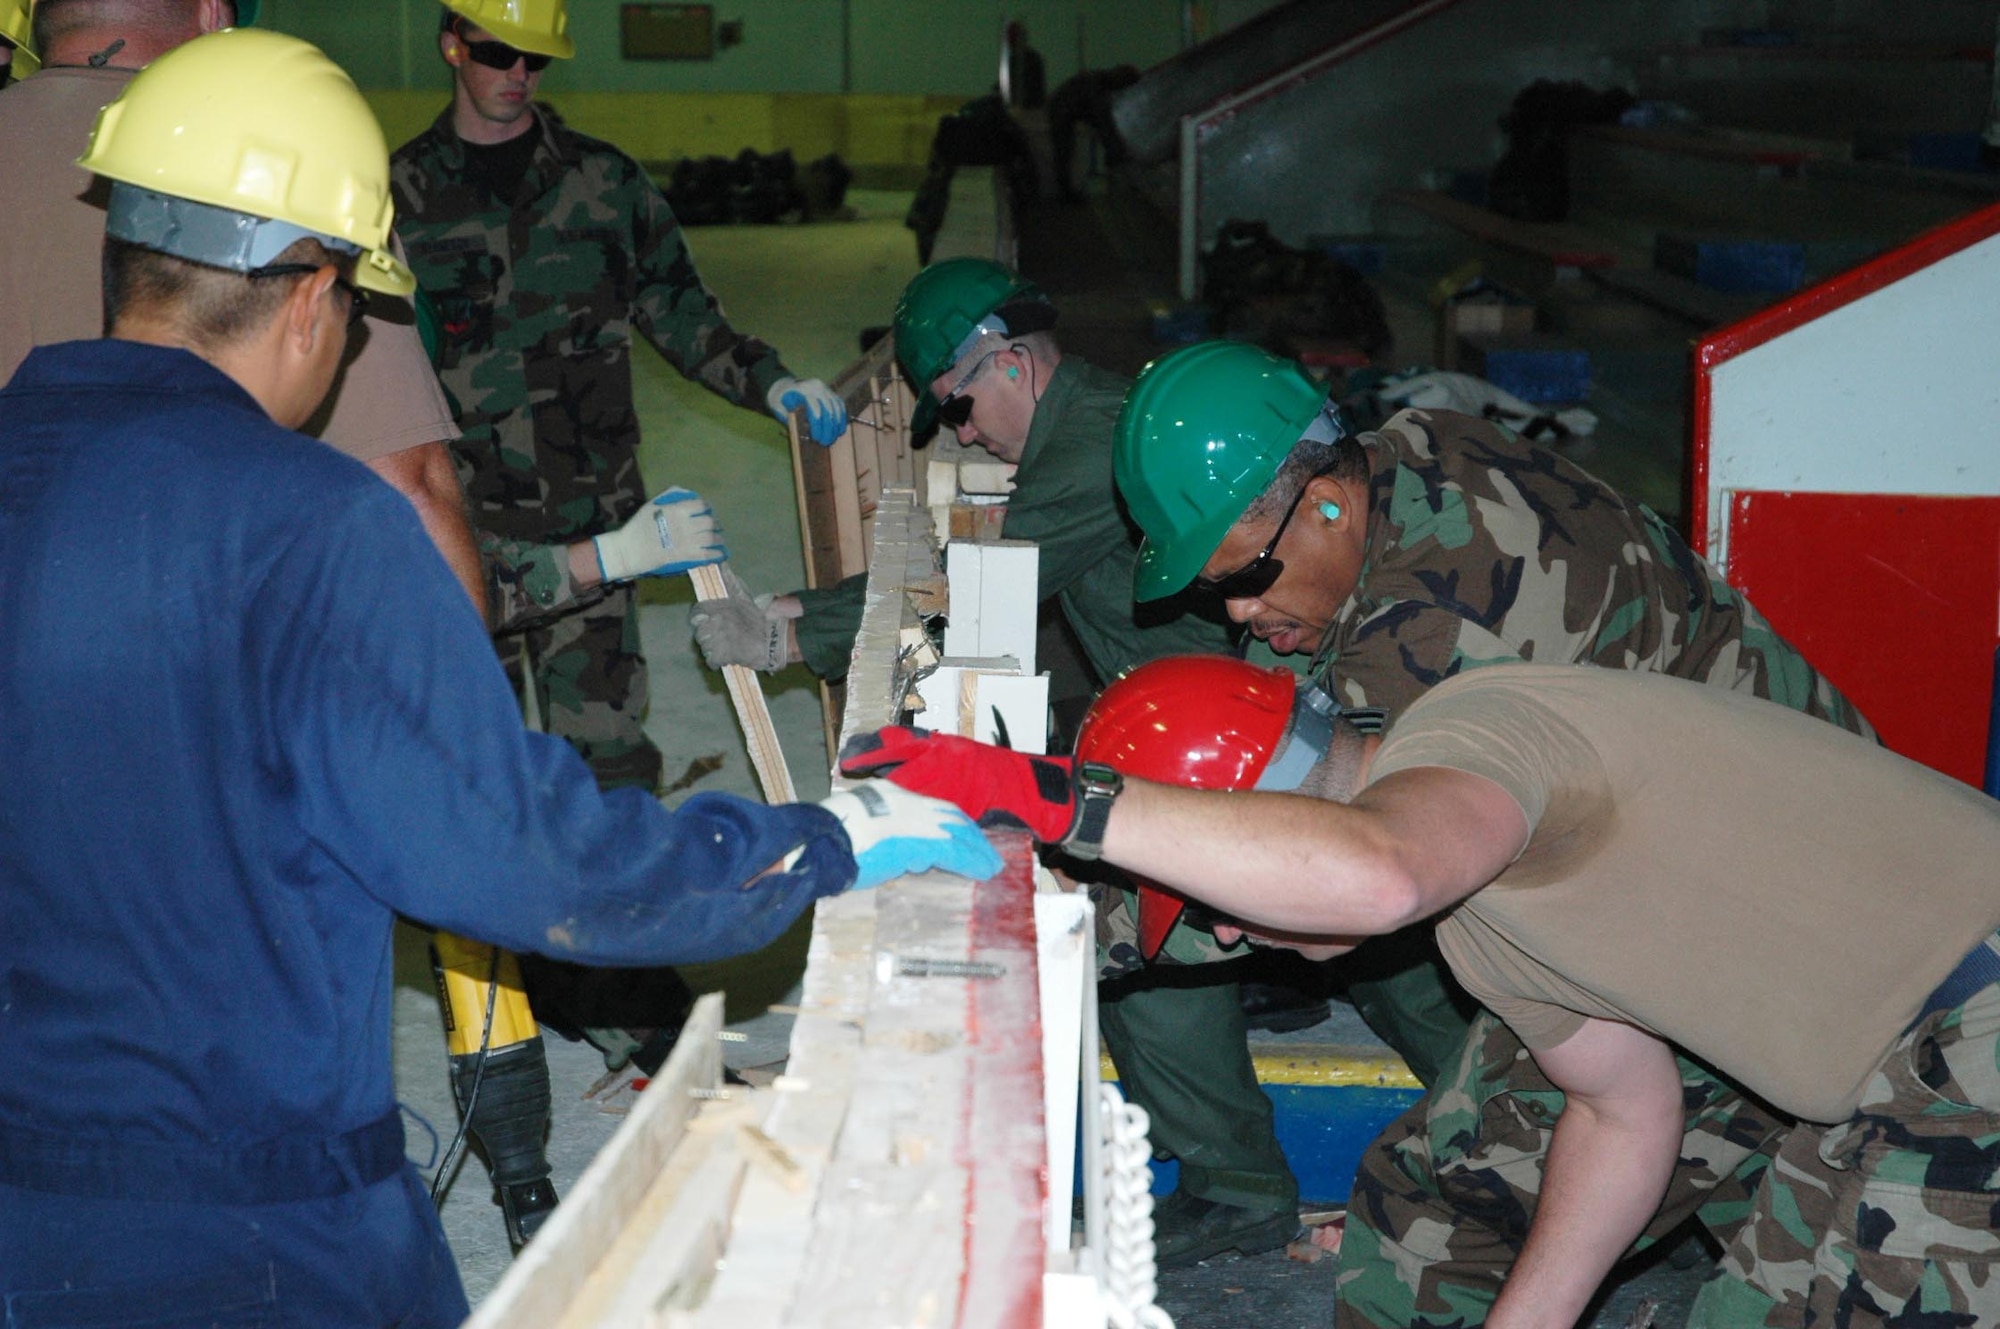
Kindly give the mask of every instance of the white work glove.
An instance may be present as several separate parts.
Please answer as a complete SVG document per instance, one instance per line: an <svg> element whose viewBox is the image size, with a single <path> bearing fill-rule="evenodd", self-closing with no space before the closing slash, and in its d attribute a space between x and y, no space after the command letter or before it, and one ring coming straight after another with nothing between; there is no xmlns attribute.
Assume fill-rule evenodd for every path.
<svg viewBox="0 0 2000 1329"><path fill-rule="evenodd" d="M695 492L675 485L656 496L619 529L592 539L604 582L622 582L636 577L671 575L727 559L728 555L712 510Z"/></svg>
<svg viewBox="0 0 2000 1329"><path fill-rule="evenodd" d="M767 394L767 407L781 424L788 423L793 410L803 407L807 413L810 438L821 446L832 446L847 429L848 417L846 403L822 379L803 379L787 376L775 382Z"/></svg>
<svg viewBox="0 0 2000 1329"><path fill-rule="evenodd" d="M689 615L695 638L709 668L720 669L728 665L743 665L767 674L783 669L789 661L788 630L791 619L768 612L774 596L767 594L753 598L731 568L723 567L722 576L729 595L726 599L698 601Z"/></svg>
<svg viewBox="0 0 2000 1329"><path fill-rule="evenodd" d="M983 881L999 872L1004 861L972 821L951 804L913 793L881 779L872 779L823 799L820 805L838 816L848 835L857 866L857 878L851 889L868 889L896 876L936 869Z"/></svg>

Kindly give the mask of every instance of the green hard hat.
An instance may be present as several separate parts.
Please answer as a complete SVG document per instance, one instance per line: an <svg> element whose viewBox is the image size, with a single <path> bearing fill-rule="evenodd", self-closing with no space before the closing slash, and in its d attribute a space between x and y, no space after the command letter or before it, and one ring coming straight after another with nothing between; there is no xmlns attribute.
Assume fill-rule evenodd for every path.
<svg viewBox="0 0 2000 1329"><path fill-rule="evenodd" d="M1133 588L1138 602L1159 599L1181 590L1198 574L1251 502L1266 488L1328 399L1330 387L1311 378L1298 364L1243 342L1213 341L1176 349L1145 367L1129 393L1114 429L1114 471L1117 487L1144 535Z"/></svg>
<svg viewBox="0 0 2000 1329"><path fill-rule="evenodd" d="M907 284L893 314L893 328L897 357L914 390L917 403L912 428L919 435L930 429L937 406L929 385L959 360L979 336L991 333L1014 336L1053 327L1055 310L1039 287L990 260L963 257L943 260L924 268Z"/></svg>

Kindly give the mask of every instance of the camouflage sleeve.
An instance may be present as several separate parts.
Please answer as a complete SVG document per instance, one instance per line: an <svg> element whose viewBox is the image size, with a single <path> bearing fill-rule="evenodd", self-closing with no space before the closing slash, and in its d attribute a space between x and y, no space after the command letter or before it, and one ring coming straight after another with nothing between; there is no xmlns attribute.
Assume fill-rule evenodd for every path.
<svg viewBox="0 0 2000 1329"><path fill-rule="evenodd" d="M817 676L832 684L845 678L860 625L865 601L866 574L856 574L827 589L801 589L795 593L803 608L803 615L795 621L795 636L804 663Z"/></svg>
<svg viewBox="0 0 2000 1329"><path fill-rule="evenodd" d="M731 328L717 298L706 288L697 272L680 227L659 189L635 167L632 231L637 284L632 313L634 325L681 374L741 407L763 412L769 387L789 372L770 345Z"/></svg>
<svg viewBox="0 0 2000 1329"><path fill-rule="evenodd" d="M570 573L567 543L543 544L504 539L482 531L477 536L485 572L494 633L527 627L604 598L609 588L602 584L580 589Z"/></svg>
<svg viewBox="0 0 2000 1329"><path fill-rule="evenodd" d="M1384 708L1392 719L1430 688L1466 669L1519 661L1523 658L1512 646L1478 623L1435 603L1412 599L1395 599L1382 603L1358 623L1341 649L1326 662L1341 698L1349 705Z"/></svg>

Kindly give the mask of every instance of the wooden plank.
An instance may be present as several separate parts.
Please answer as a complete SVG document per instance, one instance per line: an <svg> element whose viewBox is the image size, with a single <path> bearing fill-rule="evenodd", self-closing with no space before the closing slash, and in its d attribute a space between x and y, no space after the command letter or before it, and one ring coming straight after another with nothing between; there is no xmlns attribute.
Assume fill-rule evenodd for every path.
<svg viewBox="0 0 2000 1329"><path fill-rule="evenodd" d="M917 600L927 606L926 612L942 611L936 592L939 566L927 514L916 506L914 493L907 490L885 490L876 523L861 625L847 675L847 694L841 730L842 741L896 722L906 676L899 670L904 628L917 623ZM836 789L852 784L836 771L833 778Z"/></svg>
<svg viewBox="0 0 2000 1329"><path fill-rule="evenodd" d="M795 789L755 671L746 666L734 664L723 666L726 684L746 740L746 746L767 802L773 805L796 802ZM712 600L729 598L722 571L723 563L693 568L689 574L698 600Z"/></svg>
<svg viewBox="0 0 2000 1329"><path fill-rule="evenodd" d="M838 561L838 580L866 571L871 531L864 524L864 518L873 518L873 504L865 513L863 507L863 477L858 473L854 435L851 429L826 450L834 526L834 545Z"/></svg>
<svg viewBox="0 0 2000 1329"><path fill-rule="evenodd" d="M804 440L794 425L792 437L796 497L798 502L808 585L815 588L831 587L845 575L842 571L840 515L830 451Z"/></svg>
<svg viewBox="0 0 2000 1329"><path fill-rule="evenodd" d="M466 1329L543 1329L560 1323L568 1307L578 1298L686 1132L698 1104L691 1091L719 1086L722 1064L718 1034L722 1026L723 998L718 992L698 999L670 1056L619 1131L591 1163L573 1190L466 1324Z"/></svg>
<svg viewBox="0 0 2000 1329"><path fill-rule="evenodd" d="M831 386L847 405L850 426L830 448L811 441L803 409L794 411L787 421L794 470L795 490L809 587L824 587L865 570L874 507L881 489L889 486L901 470L883 463L909 454L908 412L893 395L885 402L880 389L883 383L901 386L896 374L891 338L884 337L835 377Z"/></svg>
<svg viewBox="0 0 2000 1329"><path fill-rule="evenodd" d="M699 1310L669 1322L681 1329L776 1329L788 1325L827 1165L841 1133L857 1081L873 983L878 897L897 883L877 889L822 899L816 906L801 1004L792 1035L786 1078L797 1090L777 1095L762 1131L798 1163L805 1175L805 1186L796 1190L755 1172L746 1176L734 1213L727 1259Z"/></svg>
<svg viewBox="0 0 2000 1329"><path fill-rule="evenodd" d="M903 878L878 892L868 1005L850 1103L823 1180L789 1324L860 1329L891 1325L1025 1326L1039 1324L1046 1166L1039 1026L1039 981L1033 918L1033 849L1026 835L1012 832L995 838L1007 865L991 883L973 883L940 874ZM918 976L904 965L914 959L971 961L991 968L989 978Z"/></svg>

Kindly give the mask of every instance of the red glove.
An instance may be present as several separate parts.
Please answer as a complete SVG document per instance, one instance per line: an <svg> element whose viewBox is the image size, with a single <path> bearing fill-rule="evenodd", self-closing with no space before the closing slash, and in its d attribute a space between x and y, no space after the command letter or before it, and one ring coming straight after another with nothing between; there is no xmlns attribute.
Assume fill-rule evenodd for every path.
<svg viewBox="0 0 2000 1329"><path fill-rule="evenodd" d="M1071 832L1076 817L1072 758L1029 755L965 738L894 726L852 739L840 754L840 771L849 776L882 776L911 791L949 801L981 824L990 824L997 813L1024 825L1042 843L1059 843Z"/></svg>

